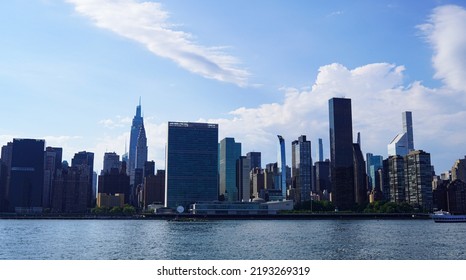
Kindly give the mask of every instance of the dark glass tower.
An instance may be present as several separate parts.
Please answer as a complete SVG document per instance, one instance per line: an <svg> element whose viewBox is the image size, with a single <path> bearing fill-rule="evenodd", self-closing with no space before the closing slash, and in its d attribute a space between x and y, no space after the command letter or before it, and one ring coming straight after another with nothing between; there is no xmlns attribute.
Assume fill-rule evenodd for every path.
<svg viewBox="0 0 466 280"><path fill-rule="evenodd" d="M351 99L341 98L331 98L329 102L330 151L331 161L330 166L332 190L332 199L336 207L340 210L346 210L351 209L355 202L354 179L353 142L352 144L352 122Z"/></svg>
<svg viewBox="0 0 466 280"><path fill-rule="evenodd" d="M44 158L45 140L28 139L14 139L13 141L11 159L11 166L9 187L7 191L8 195L8 200L9 210L12 211L19 212L42 211L42 202L44 182Z"/></svg>
<svg viewBox="0 0 466 280"><path fill-rule="evenodd" d="M172 208L182 206L186 209L193 203L203 201L212 201L218 199L218 125L205 123L173 122L168 122L168 138L166 152L166 179L165 206Z"/></svg>
<svg viewBox="0 0 466 280"><path fill-rule="evenodd" d="M246 155L247 158L249 159L250 163L249 163L251 170L255 168L261 168L261 152L248 152Z"/></svg>

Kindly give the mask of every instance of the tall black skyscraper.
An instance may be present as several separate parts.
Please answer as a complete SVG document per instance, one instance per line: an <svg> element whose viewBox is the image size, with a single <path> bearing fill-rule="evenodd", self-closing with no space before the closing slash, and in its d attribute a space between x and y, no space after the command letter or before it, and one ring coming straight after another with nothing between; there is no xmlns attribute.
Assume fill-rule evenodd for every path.
<svg viewBox="0 0 466 280"><path fill-rule="evenodd" d="M341 98L333 98L329 100L329 116L330 138L330 144L331 166L330 166L332 190L332 199L336 207L340 210L344 210L351 209L355 202L354 181L353 142L351 101L351 99Z"/></svg>

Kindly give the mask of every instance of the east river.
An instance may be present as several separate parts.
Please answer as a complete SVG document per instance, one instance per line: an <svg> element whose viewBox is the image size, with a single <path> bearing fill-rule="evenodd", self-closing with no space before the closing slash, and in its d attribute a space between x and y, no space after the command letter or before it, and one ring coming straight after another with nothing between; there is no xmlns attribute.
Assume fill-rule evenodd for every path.
<svg viewBox="0 0 466 280"><path fill-rule="evenodd" d="M454 224L437 224L430 220L241 220L221 220L185 222L177 222L161 220L42 220L38 219L10 220L0 220L0 259L15 260L155 260L296 260L406 260L436 260L440 259L459 260L466 260L466 223Z"/></svg>

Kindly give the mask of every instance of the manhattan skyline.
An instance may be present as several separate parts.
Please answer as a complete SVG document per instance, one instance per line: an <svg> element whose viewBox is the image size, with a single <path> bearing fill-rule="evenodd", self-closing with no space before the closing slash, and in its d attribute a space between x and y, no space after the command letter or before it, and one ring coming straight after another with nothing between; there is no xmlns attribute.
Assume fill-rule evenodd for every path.
<svg viewBox="0 0 466 280"><path fill-rule="evenodd" d="M235 1L227 2L205 1L41 1L6 1L0 4L1 29L0 50L0 83L4 107L1 111L0 141L5 144L15 138L45 139L47 146L63 147L63 159L70 162L75 152L84 151L95 152L95 171L101 171L104 152L125 153L125 146L129 147L131 122L135 109L141 97L149 160L155 160L157 169L165 169L165 148L168 121L210 122L219 124L219 139L233 137L242 144L243 155L251 151L261 152L263 165L276 161L276 134L285 137L287 158L291 159L291 141L305 134L312 143L312 156L317 159L318 139L323 138L324 158L329 158L328 117L327 101L333 97L351 98L353 106L353 143L360 131L362 152L387 156L387 146L400 129L400 114L405 111L412 111L416 148L430 152L436 173L444 172L466 154L466 97L465 68L466 40L466 5L460 1L316 1Z"/></svg>

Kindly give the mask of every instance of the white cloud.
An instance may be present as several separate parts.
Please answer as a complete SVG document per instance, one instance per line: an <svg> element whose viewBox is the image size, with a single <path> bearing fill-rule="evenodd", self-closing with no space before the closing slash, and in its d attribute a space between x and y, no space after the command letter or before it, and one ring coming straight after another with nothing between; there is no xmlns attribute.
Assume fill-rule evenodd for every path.
<svg viewBox="0 0 466 280"><path fill-rule="evenodd" d="M139 2L135 0L66 0L74 5L77 12L91 19L98 27L109 30L119 35L141 43L153 53L159 56L170 59L183 68L206 78L213 79L224 82L233 83L239 86L247 86L250 74L247 70L240 68L238 59L224 52L224 47L206 47L196 43L191 34L174 29L174 25L168 22L169 14L162 7L160 3L150 2Z"/></svg>
<svg viewBox="0 0 466 280"><path fill-rule="evenodd" d="M465 102L459 102L463 94L445 89L430 89L417 82L407 85L403 85L405 67L386 63L377 63L365 65L354 69L349 69L342 65L335 63L320 67L319 72L311 89L301 90L294 88L284 88L284 99L282 103L263 104L256 108L239 108L230 113L231 119L211 119L206 121L220 123L220 138L228 136L234 137L243 144L243 153L254 150L263 152L264 164L276 161L276 134L284 135L288 153L291 149L291 142L304 133L312 143L315 156L317 138L323 138L327 157L329 153L328 130L328 100L333 97L346 97L352 100L353 131L356 140L356 133L361 131L363 151L386 156L388 143L402 128L402 111L413 111L415 147L432 153L433 163L439 165L441 171L450 166L455 159L466 153L466 147L459 148L457 144L466 141ZM458 101L452 107L451 100Z"/></svg>
<svg viewBox="0 0 466 280"><path fill-rule="evenodd" d="M110 119L99 120L99 124L103 125L106 128L112 128L110 129L117 128L126 127L131 124L131 118L128 117L116 116L116 120Z"/></svg>
<svg viewBox="0 0 466 280"><path fill-rule="evenodd" d="M439 7L435 9L426 24L417 26L424 34L427 40L431 45L434 51L432 62L436 71L435 78L440 79L448 86L455 90L466 92L466 81L465 77L466 71L466 10L462 7L451 5Z"/></svg>

